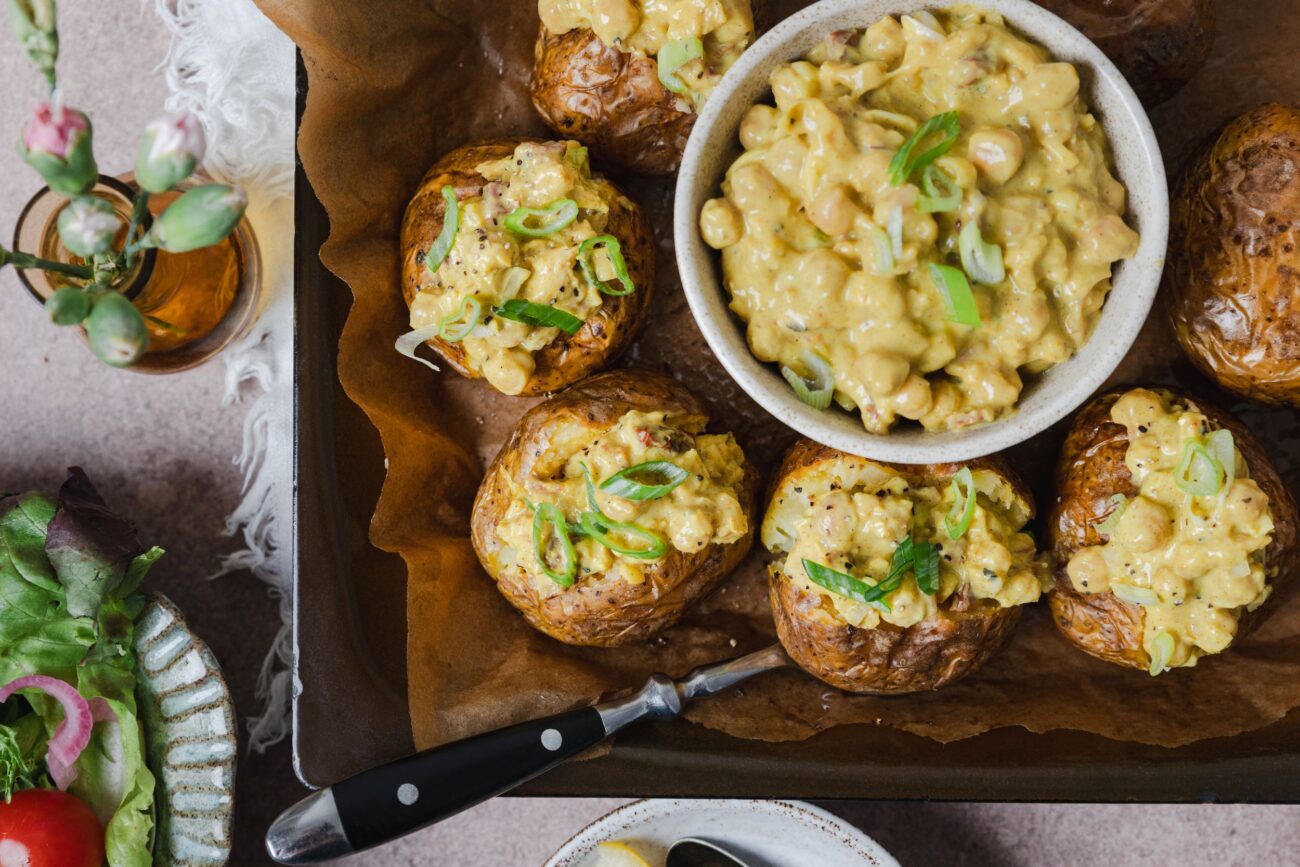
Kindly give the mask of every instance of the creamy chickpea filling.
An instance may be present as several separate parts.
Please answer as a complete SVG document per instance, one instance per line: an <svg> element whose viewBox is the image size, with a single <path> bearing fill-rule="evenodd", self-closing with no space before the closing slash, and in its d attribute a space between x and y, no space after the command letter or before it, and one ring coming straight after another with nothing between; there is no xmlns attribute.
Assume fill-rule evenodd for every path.
<svg viewBox="0 0 1300 867"><path fill-rule="evenodd" d="M678 67L666 84L693 108L700 106L719 80L754 38L754 23L750 0L539 0L539 14L544 25L551 33L562 34L574 29L589 28L608 46L656 58L664 47L674 43L684 46L698 39L703 53L693 57Z"/></svg>
<svg viewBox="0 0 1300 867"><path fill-rule="evenodd" d="M423 282L410 307L410 326L416 330L458 320L469 298L478 303L482 316L460 343L466 354L468 366L505 394L519 394L536 368L533 354L563 334L559 328L534 325L495 315L495 308L513 298L555 308L583 320L602 306L602 294L594 282L586 278L578 264L581 242L603 233L613 204L622 198L614 186L591 173L585 148L574 142L532 142L519 144L509 158L479 164L476 169L487 181L480 195L458 201L459 221L453 246L435 273L422 271ZM568 225L543 237L529 237L509 230L505 218L519 208L544 209L565 198L577 204L577 216ZM595 274L601 281L615 278L612 262L601 247L591 255Z"/></svg>
<svg viewBox="0 0 1300 867"><path fill-rule="evenodd" d="M726 173L721 196L706 203L699 218L703 239L720 253L732 309L745 321L752 353L808 378L817 373L808 356L830 363L834 398L844 409L859 409L867 430L885 433L901 419L917 421L928 431L945 431L994 420L1013 412L1026 377L1066 360L1090 337L1109 291L1112 263L1135 254L1139 236L1124 223L1125 189L1111 173L1106 135L1080 95L1078 71L1010 31L999 14L960 5L934 14L885 18L862 32L835 33L802 60L780 66L769 77L775 105L757 104L746 115L738 132L743 151ZM893 170L897 154L927 120L954 111L959 128L950 148L925 168L900 181ZM954 308L931 265L964 269L979 325L954 321ZM963 247L996 244L1001 262L968 269ZM921 139L910 153L915 158L944 139L936 132Z"/></svg>
<svg viewBox="0 0 1300 867"><path fill-rule="evenodd" d="M1104 544L1080 549L1069 560L1066 571L1075 590L1085 594L1110 592L1143 608L1144 647L1152 658L1166 665L1153 667L1153 674L1169 667L1194 666L1200 656L1221 652L1233 641L1241 612L1259 607L1270 593L1265 555L1274 526L1267 496L1249 476L1249 468L1239 450L1233 447L1233 480L1211 495L1195 496L1179 485L1180 470L1189 442L1201 442L1214 431L1209 421L1194 405L1181 403L1161 392L1138 388L1122 396L1111 409L1111 420L1127 428L1128 442L1125 461L1139 494L1114 507L1122 509Z"/></svg>
<svg viewBox="0 0 1300 867"><path fill-rule="evenodd" d="M816 615L830 623L844 623L867 630L883 623L906 628L934 616L939 609L962 611L982 602L1007 607L1036 602L1045 588L1047 570L1029 533L1022 531L1029 515L1011 500L1011 487L996 474L983 470L973 471L976 504L970 524L957 540L951 538L944 523L957 497L947 479L916 485L889 469L869 461L847 458L801 475L798 480L784 484L763 525L763 543L770 550L787 556L770 567L807 592L821 595L823 603ZM872 585L888 574L895 550L907 538L939 545L939 582L935 594L922 592L913 573L907 576L899 588L879 603L865 603L827 590L808 575L804 561L824 565Z"/></svg>
<svg viewBox="0 0 1300 867"><path fill-rule="evenodd" d="M583 427L578 439L564 439L564 447L573 451L540 465L540 471L512 482L513 499L495 532L545 596L563 592L564 588L546 575L534 544L534 517L537 506L553 504L571 526L579 525L582 514L592 511L583 466L589 471L599 511L610 521L632 524L655 535L680 552L695 553L712 544L728 544L743 538L749 527L740 500L744 476L744 455L731 434L710 435L684 430L667 423L664 412L629 411L609 430L596 434ZM645 570L658 561L626 556L576 530L569 535L576 555L576 581L594 573L603 573L604 580L645 581ZM686 471L686 477L664 497L640 501L615 495L600 486L619 472L649 461L667 461ZM548 529L541 553L553 571L560 571L561 558L555 534ZM618 543L641 549L646 540L615 532Z"/></svg>

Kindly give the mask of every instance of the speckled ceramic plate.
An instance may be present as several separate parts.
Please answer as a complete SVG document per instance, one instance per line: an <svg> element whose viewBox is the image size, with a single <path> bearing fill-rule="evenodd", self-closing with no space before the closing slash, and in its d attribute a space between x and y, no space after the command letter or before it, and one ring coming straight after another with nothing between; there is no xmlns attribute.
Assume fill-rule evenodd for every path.
<svg viewBox="0 0 1300 867"><path fill-rule="evenodd" d="M226 864L231 854L235 763L237 748L234 707L218 663L208 647L192 633L178 608L162 595L155 595L136 623L135 645L138 669L137 701L146 736L148 763L157 781L154 867L219 867Z"/></svg>
<svg viewBox="0 0 1300 867"><path fill-rule="evenodd" d="M900 867L895 859L858 829L818 807L799 801L753 800L685 800L665 799L638 801L611 812L575 835L546 863L545 867L588 867L595 862L594 850L602 842L619 840L628 844L654 867L662 867L669 845L683 838L692 837L718 843L756 867Z"/></svg>

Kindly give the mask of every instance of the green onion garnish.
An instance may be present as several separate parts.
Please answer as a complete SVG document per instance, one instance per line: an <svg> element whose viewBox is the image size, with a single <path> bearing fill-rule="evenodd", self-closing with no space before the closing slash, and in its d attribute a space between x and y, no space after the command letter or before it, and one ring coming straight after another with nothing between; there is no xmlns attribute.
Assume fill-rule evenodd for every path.
<svg viewBox="0 0 1300 867"><path fill-rule="evenodd" d="M634 501L650 501L667 495L690 476L689 472L676 464L665 460L655 460L640 463L622 470L603 481L599 489L611 495ZM649 476L657 476L663 479L661 483L647 484L635 479L636 475Z"/></svg>
<svg viewBox="0 0 1300 867"><path fill-rule="evenodd" d="M880 603L880 596L870 596L880 585L870 585L852 576L807 559L803 559L802 564L805 572L812 581L827 590L837 595L878 608L883 607Z"/></svg>
<svg viewBox="0 0 1300 867"><path fill-rule="evenodd" d="M440 191L446 206L441 230L425 257L425 264L430 273L435 273L447 257L456 239L460 219L458 202L454 188L445 184Z"/></svg>
<svg viewBox="0 0 1300 867"><path fill-rule="evenodd" d="M1235 481L1236 475L1236 464L1235 441L1232 432L1226 429L1220 429L1211 433L1206 440L1208 448L1211 454L1224 470L1224 481L1221 488L1222 493L1226 495Z"/></svg>
<svg viewBox="0 0 1300 867"><path fill-rule="evenodd" d="M1222 489L1225 478L1225 471L1223 466L1199 438L1191 438L1185 441L1181 460L1174 472L1174 483L1183 491L1193 496L1211 496L1217 494Z"/></svg>
<svg viewBox="0 0 1300 867"><path fill-rule="evenodd" d="M885 597L899 589L908 570L915 574L918 586L924 594L933 594L938 590L939 548L931 542L914 543L910 535L899 542L892 556L888 575L878 583L870 585L850 575L806 559L801 560L805 571L813 582L834 593L879 608L890 608Z"/></svg>
<svg viewBox="0 0 1300 867"><path fill-rule="evenodd" d="M687 86L675 74L681 67L694 60L704 56L704 48L702 40L696 36L667 43L660 48L656 58L659 80L667 89L675 93L682 94L687 93Z"/></svg>
<svg viewBox="0 0 1300 867"><path fill-rule="evenodd" d="M582 271L587 280L603 294L614 296L632 295L636 288L630 276L626 262L621 252L621 243L613 235L603 234L584 240L579 247L578 260ZM616 278L623 288L619 290L612 288L610 284L600 279L591 260L593 252L598 246L603 247L613 266Z"/></svg>
<svg viewBox="0 0 1300 867"><path fill-rule="evenodd" d="M985 242L982 237L976 219L972 218L963 227L959 235L959 244L962 266L971 279L987 285L995 285L1005 280L1005 271L1001 247L996 244Z"/></svg>
<svg viewBox="0 0 1300 867"><path fill-rule="evenodd" d="M828 408L834 392L834 373L829 363L819 355L806 350L801 355L804 364L812 371L812 379L806 379L787 366L781 366L781 372L800 400L815 409L822 410Z"/></svg>
<svg viewBox="0 0 1300 867"><path fill-rule="evenodd" d="M568 587L574 583L578 565L576 553L569 535L567 522L563 514L554 504L544 503L534 506L530 504L534 511L532 533L536 559L544 574L550 579L561 586ZM560 571L553 570L548 563L546 552L545 536L548 526L559 543L563 557L562 567Z"/></svg>
<svg viewBox="0 0 1300 867"><path fill-rule="evenodd" d="M1149 655L1151 659L1149 670L1150 676L1157 676L1168 669L1176 647L1176 643L1173 635L1166 630L1158 630L1152 638Z"/></svg>
<svg viewBox="0 0 1300 867"><path fill-rule="evenodd" d="M943 297L948 310L950 321L973 327L980 327L981 321L974 295L965 274L959 269L950 266L931 263L930 268L932 280Z"/></svg>
<svg viewBox="0 0 1300 867"><path fill-rule="evenodd" d="M652 531L637 524L613 521L596 511L587 511L581 517L581 527L587 535L606 547L621 555L636 559L652 560L662 558L667 553L667 541ZM633 548L617 542L613 537L612 533L622 533L642 539L650 543L647 548Z"/></svg>
<svg viewBox="0 0 1300 867"><path fill-rule="evenodd" d="M1122 494L1114 494L1106 500L1107 506L1110 510L1105 519L1094 524L1098 532L1109 537L1116 532L1120 520L1128 504L1128 499Z"/></svg>
<svg viewBox="0 0 1300 867"><path fill-rule="evenodd" d="M1125 583L1115 582L1111 586L1112 594L1124 601L1134 604L1152 606L1159 604L1159 597L1153 590Z"/></svg>
<svg viewBox="0 0 1300 867"><path fill-rule="evenodd" d="M945 519L945 528L950 539L957 540L963 536L972 523L977 502L976 490L971 469L964 466L951 480L950 485L954 499L954 503Z"/></svg>
<svg viewBox="0 0 1300 867"><path fill-rule="evenodd" d="M495 308L495 313L503 318L541 327L555 327L569 334L576 334L583 326L583 320L565 311L546 305L538 304L520 299L510 299Z"/></svg>
<svg viewBox="0 0 1300 867"><path fill-rule="evenodd" d="M937 594L939 587L940 548L932 542L913 543L913 571L917 585L921 592L927 595Z"/></svg>
<svg viewBox="0 0 1300 867"><path fill-rule="evenodd" d="M962 188L946 173L936 166L930 164L922 171L922 188L926 194L917 200L917 209L923 213L940 212L950 212L956 210L961 203L963 196Z"/></svg>
<svg viewBox="0 0 1300 867"><path fill-rule="evenodd" d="M891 240L887 232L878 226L871 225L868 231L869 236L874 246L873 272L879 276L890 276L893 272L895 265L895 261L891 246Z"/></svg>
<svg viewBox="0 0 1300 867"><path fill-rule="evenodd" d="M515 234L527 237L538 238L549 236L572 223L577 218L579 207L573 199L561 198L540 209L520 206L504 217L503 221L506 228ZM539 217L543 221L537 225L530 225L528 220Z"/></svg>
<svg viewBox="0 0 1300 867"><path fill-rule="evenodd" d="M468 336L479 323L482 312L482 303L472 295L463 298L457 312L441 320L438 326L438 336L447 342L456 343Z"/></svg>
<svg viewBox="0 0 1300 867"><path fill-rule="evenodd" d="M946 153L955 143L960 131L960 124L958 116L954 110L928 118L906 141L891 160L888 169L891 186L900 186L935 160ZM943 139L933 147L914 157L913 152L924 139L935 133L943 134Z"/></svg>

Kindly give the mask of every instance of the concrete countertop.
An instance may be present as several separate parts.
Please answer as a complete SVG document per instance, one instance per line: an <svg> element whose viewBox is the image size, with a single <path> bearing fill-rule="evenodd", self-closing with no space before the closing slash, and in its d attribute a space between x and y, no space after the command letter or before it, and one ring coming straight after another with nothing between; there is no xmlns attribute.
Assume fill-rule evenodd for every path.
<svg viewBox="0 0 1300 867"><path fill-rule="evenodd" d="M220 556L237 546L224 532L224 518L239 500L240 476L231 459L240 452L242 408L222 406L223 366L220 360L188 373L158 377L111 370L97 363L73 333L54 329L8 268L0 276L0 490L55 489L71 463L84 466L113 506L134 516L146 541L169 549L150 580L182 606L224 666L239 706L245 713L256 706L252 693L263 655L278 627L274 604L260 583L244 572L209 581ZM1289 864L1300 849L1300 807L966 804L882 802L825 804L865 829L907 865L946 865ZM62 78L68 103L91 113L101 167L110 174L129 169L139 132L168 94L156 67L166 51L167 36L156 17L137 0L64 1ZM540 864L565 839L622 801L607 799L498 799L384 850L348 859L346 864L499 867ZM265 864L260 834L277 812L304 793L291 771L287 742L262 755L241 751L235 865ZM38 79L16 48L5 26L0 34L0 141L13 141L42 90ZM41 184L9 146L0 147L0 237L8 239L20 208Z"/></svg>

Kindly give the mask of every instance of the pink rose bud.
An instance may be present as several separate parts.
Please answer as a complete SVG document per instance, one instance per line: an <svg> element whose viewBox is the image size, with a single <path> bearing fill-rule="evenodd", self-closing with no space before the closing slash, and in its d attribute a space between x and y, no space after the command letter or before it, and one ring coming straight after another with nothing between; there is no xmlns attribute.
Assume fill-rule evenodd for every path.
<svg viewBox="0 0 1300 867"><path fill-rule="evenodd" d="M154 120L147 126L139 148L135 172L137 183L148 192L157 194L167 191L191 175L203 158L206 145L204 130L197 117L188 111L173 115L165 115Z"/></svg>
<svg viewBox="0 0 1300 867"><path fill-rule="evenodd" d="M23 134L20 151L25 161L39 172L51 189L69 196L79 195L88 191L94 184L99 174L92 148L93 130L87 116L79 111L62 107L56 109L46 102L38 105Z"/></svg>

